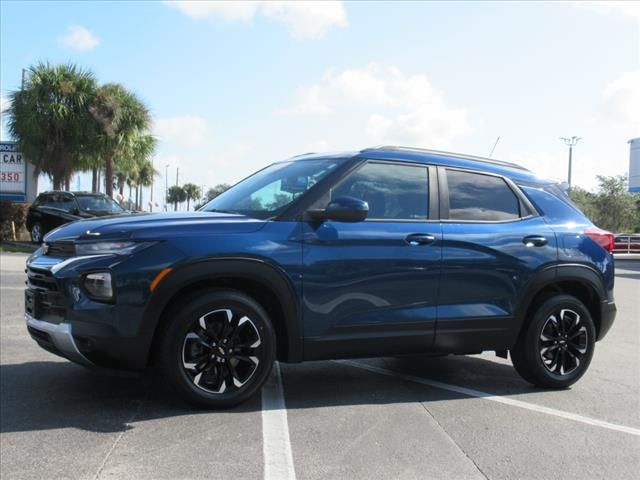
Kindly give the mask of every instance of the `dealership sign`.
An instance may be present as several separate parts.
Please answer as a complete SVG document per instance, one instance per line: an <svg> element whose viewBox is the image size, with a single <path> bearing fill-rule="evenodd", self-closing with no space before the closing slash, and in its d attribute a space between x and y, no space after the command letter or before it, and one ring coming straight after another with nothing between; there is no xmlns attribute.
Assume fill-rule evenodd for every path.
<svg viewBox="0 0 640 480"><path fill-rule="evenodd" d="M8 200L22 202L26 201L27 185L27 163L22 153L18 151L17 146L14 142L0 142L0 200Z"/></svg>

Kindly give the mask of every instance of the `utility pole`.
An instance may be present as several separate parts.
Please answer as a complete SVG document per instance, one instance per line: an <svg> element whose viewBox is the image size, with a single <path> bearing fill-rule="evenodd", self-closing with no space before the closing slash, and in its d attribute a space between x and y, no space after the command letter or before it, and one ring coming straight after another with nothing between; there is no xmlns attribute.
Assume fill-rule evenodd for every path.
<svg viewBox="0 0 640 480"><path fill-rule="evenodd" d="M153 199L154 181L155 175L154 162L152 158L151 163L152 168L151 170L151 174L152 178L151 179L150 200L150 212L153 212Z"/></svg>
<svg viewBox="0 0 640 480"><path fill-rule="evenodd" d="M25 68L22 69L21 86L21 90L24 90L26 80L26 76L27 72Z"/></svg>
<svg viewBox="0 0 640 480"><path fill-rule="evenodd" d="M177 167L176 170L176 181L175 185L178 186L179 180L179 167Z"/></svg>
<svg viewBox="0 0 640 480"><path fill-rule="evenodd" d="M164 208L165 212L167 211L167 207L168 189L168 170L169 164L166 164L165 167L165 189Z"/></svg>
<svg viewBox="0 0 640 480"><path fill-rule="evenodd" d="M578 141L582 139L582 137L573 136L569 138L565 137L560 137L564 142L569 148L568 174L568 182L569 188L571 188L572 176L572 150L574 146L578 143Z"/></svg>

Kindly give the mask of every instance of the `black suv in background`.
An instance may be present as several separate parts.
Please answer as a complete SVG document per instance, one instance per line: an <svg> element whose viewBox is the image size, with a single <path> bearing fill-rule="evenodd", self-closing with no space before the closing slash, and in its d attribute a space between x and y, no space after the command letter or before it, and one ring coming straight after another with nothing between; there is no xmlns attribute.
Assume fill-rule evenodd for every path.
<svg viewBox="0 0 640 480"><path fill-rule="evenodd" d="M129 213L111 198L101 193L77 192L51 191L42 193L38 196L29 209L26 221L26 226L34 243L41 243L45 234L61 225L81 219Z"/></svg>

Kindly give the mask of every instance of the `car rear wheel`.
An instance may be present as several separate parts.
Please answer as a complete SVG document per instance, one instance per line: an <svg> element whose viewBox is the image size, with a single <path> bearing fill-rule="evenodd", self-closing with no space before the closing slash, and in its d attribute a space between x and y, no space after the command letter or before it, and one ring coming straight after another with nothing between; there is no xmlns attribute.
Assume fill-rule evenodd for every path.
<svg viewBox="0 0 640 480"><path fill-rule="evenodd" d="M270 373L275 357L275 334L267 313L255 300L241 292L233 290L208 290L191 297L171 312L170 322L163 335L160 353L163 376L182 398L199 408L225 408L234 406L248 399L261 388Z"/></svg>
<svg viewBox="0 0 640 480"><path fill-rule="evenodd" d="M41 224L37 222L32 225L32 226L30 234L31 234L31 239L33 243L37 243L38 244L42 243L43 233L43 229Z"/></svg>
<svg viewBox="0 0 640 480"><path fill-rule="evenodd" d="M559 294L545 299L536 310L524 330L516 346L511 352L512 361L519 374L527 381L541 387L550 388L567 388L581 378L587 370L594 354L596 330L591 314L581 301L570 295Z"/></svg>

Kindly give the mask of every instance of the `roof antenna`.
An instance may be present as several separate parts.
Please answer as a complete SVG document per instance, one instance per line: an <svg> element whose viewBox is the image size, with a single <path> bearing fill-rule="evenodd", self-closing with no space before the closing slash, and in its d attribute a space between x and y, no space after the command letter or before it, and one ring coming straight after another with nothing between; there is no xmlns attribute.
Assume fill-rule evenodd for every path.
<svg viewBox="0 0 640 480"><path fill-rule="evenodd" d="M498 136L494 144L493 148L492 148L488 158L492 158L492 156L498 143L500 139L500 136Z"/></svg>

